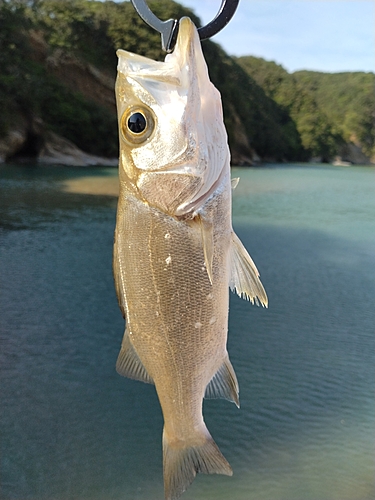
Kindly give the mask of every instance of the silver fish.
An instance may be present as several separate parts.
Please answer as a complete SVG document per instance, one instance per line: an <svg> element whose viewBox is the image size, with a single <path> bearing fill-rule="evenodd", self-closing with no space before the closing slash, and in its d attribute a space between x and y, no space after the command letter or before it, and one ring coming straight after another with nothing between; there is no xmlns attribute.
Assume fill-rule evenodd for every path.
<svg viewBox="0 0 375 500"><path fill-rule="evenodd" d="M116 88L120 143L120 188L114 246L114 275L119 304L126 321L126 328L116 367L119 374L155 385L164 416L163 455L165 495L167 500L177 499L193 480L197 472L232 475L232 469L214 442L203 420L202 405L203 397L222 397L239 404L237 380L226 349L228 316L229 288L251 301L267 306L267 297L253 261L232 229L231 206L230 156L223 119L220 94L210 81L197 30L189 18L182 18L180 24L175 51L167 56L164 63L121 50L117 52L119 58Z"/></svg>

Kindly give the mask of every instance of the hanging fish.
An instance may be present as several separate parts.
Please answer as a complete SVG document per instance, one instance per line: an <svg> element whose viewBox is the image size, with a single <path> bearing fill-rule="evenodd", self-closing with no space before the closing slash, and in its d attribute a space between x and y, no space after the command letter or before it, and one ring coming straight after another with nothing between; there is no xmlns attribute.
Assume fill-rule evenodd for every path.
<svg viewBox="0 0 375 500"><path fill-rule="evenodd" d="M223 119L220 94L210 81L197 30L190 18L182 18L175 48L162 63L119 49L119 56L116 90L120 143L120 186L114 248L114 274L118 300L126 322L126 328L117 363L117 371L126 377L155 384L164 417L163 444L164 479L166 500L177 499L193 480L197 472L232 475L232 469L213 440L203 420L202 403L204 397L223 397L239 405L238 383L226 349L228 316L229 288L251 301L267 306L267 297L255 265L232 228L231 203L230 156Z"/></svg>

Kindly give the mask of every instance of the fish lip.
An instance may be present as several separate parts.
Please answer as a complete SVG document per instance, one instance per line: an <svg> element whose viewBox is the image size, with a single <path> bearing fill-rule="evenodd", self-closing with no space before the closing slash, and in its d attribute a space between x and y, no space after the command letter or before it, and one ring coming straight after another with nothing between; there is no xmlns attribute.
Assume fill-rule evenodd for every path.
<svg viewBox="0 0 375 500"><path fill-rule="evenodd" d="M176 47L180 44L185 46L180 48L183 49L186 54L186 47L191 43L192 39L198 36L196 28L194 24L189 17L185 16L180 19L179 23L178 38L177 36Z"/></svg>

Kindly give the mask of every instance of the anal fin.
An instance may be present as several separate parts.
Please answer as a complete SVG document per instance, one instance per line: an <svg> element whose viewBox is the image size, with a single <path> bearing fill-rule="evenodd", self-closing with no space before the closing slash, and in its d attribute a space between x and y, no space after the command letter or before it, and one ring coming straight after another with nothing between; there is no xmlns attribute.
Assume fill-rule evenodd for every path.
<svg viewBox="0 0 375 500"><path fill-rule="evenodd" d="M119 355L116 364L116 369L119 374L128 378L152 384L154 383L152 378L150 377L136 352L130 340L129 334L126 328L124 335Z"/></svg>
<svg viewBox="0 0 375 500"><path fill-rule="evenodd" d="M239 388L237 378L232 365L227 355L224 362L206 387L205 398L211 399L212 398L223 398L233 402L239 407L240 406L239 399Z"/></svg>
<svg viewBox="0 0 375 500"><path fill-rule="evenodd" d="M229 285L232 291L236 291L239 296L248 300L252 303L260 304L265 307L268 307L268 299L264 288L259 278L259 273L253 261L237 235L232 230L231 253L231 276Z"/></svg>

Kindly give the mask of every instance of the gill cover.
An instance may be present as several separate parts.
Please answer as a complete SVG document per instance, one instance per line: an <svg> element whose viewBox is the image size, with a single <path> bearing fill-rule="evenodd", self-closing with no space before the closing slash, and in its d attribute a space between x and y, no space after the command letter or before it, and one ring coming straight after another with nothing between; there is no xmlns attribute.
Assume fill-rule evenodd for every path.
<svg viewBox="0 0 375 500"><path fill-rule="evenodd" d="M116 91L120 139L120 167L125 178L144 201L172 215L181 216L197 211L219 182L220 176L229 169L229 151L223 119L220 94L210 81L197 30L190 18L183 18L180 22L178 38L174 52L166 56L165 62L158 62L120 49L117 53L119 58Z"/></svg>

